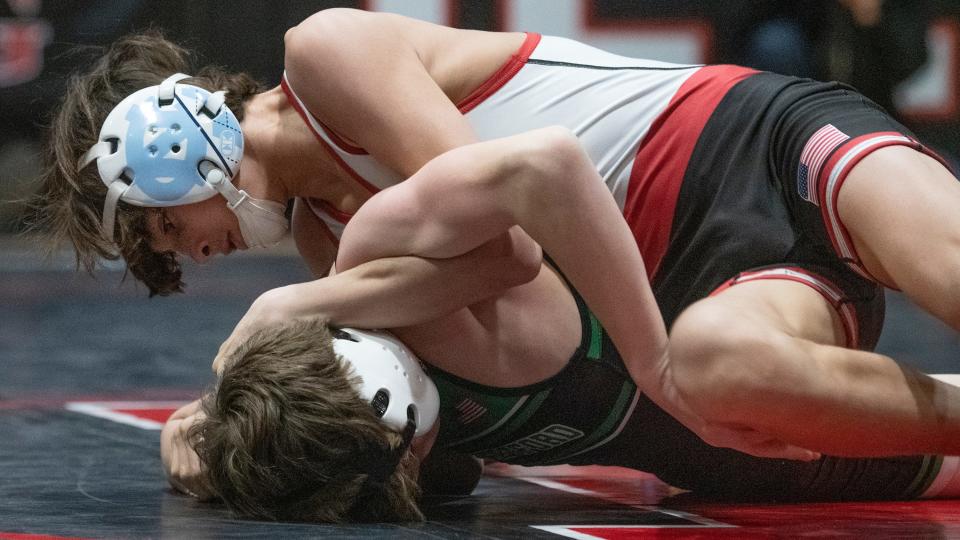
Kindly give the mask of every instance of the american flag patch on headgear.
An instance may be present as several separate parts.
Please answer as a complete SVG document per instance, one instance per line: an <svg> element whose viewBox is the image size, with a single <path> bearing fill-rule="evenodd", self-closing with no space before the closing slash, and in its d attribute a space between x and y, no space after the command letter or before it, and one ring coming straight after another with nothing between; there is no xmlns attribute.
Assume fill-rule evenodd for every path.
<svg viewBox="0 0 960 540"><path fill-rule="evenodd" d="M831 124L827 124L812 135L805 145L801 154L797 180L798 192L803 199L819 206L817 191L817 180L823 166L831 152L840 144L849 139L847 135L840 131Z"/></svg>

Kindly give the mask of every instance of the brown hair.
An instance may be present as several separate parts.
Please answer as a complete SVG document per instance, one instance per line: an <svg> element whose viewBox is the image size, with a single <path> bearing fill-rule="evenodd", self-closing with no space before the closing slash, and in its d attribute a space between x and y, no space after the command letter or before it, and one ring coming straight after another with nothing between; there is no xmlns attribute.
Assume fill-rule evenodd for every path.
<svg viewBox="0 0 960 540"><path fill-rule="evenodd" d="M120 202L117 213L116 246L103 237L100 224L107 189L93 164L78 171L78 160L98 139L101 125L114 106L134 91L157 84L176 72L195 73L194 77L184 81L211 90L226 89L226 103L241 121L244 102L261 90L260 85L248 74L232 74L215 67L206 67L194 72L189 53L155 30L120 38L103 52L88 71L70 76L65 94L49 129L40 189L29 202L32 215L30 229L47 231L51 238L49 249L54 249L68 239L75 249L77 265L92 273L100 258L114 260L123 257L130 273L149 287L150 295L165 295L182 291L181 270L174 253L156 253L149 248L148 215L156 211Z"/></svg>
<svg viewBox="0 0 960 540"><path fill-rule="evenodd" d="M416 483L417 459L404 445L401 434L383 424L375 414L372 405L359 397L356 379L345 362L334 354L331 331L321 322L314 320L269 328L256 333L228 361L217 387L202 400L206 418L194 426L189 437L201 460L213 490L237 516L271 520L329 522L360 521L418 521L424 519L415 501L420 493ZM376 471L390 464L381 478Z"/></svg>

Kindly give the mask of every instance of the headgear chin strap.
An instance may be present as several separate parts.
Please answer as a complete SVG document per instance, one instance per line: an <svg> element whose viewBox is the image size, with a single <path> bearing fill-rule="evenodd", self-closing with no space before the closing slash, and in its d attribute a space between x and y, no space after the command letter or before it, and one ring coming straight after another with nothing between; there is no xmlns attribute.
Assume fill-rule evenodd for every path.
<svg viewBox="0 0 960 540"><path fill-rule="evenodd" d="M360 397L372 404L376 414L387 426L401 433L411 429L411 435L421 436L432 428L437 419L439 411L439 396L436 386L423 370L417 357L401 342L387 332L346 328L334 332L333 348L336 354L349 363L361 380Z"/></svg>
<svg viewBox="0 0 960 540"><path fill-rule="evenodd" d="M285 214L285 205L272 201L254 198L243 190L239 190L229 181L225 178L222 172L206 162L201 164L201 169L210 168L204 175L208 184L227 200L227 205L238 218L241 234L248 247L264 247L272 245L280 241L288 229L288 224Z"/></svg>
<svg viewBox="0 0 960 540"><path fill-rule="evenodd" d="M159 84L136 91L122 101L110 112L101 128L98 141L78 160L80 170L96 160L100 177L108 188L101 224L104 236L113 243L118 201L145 207L171 207L203 201L219 193L227 199L229 208L238 216L243 237L248 247L269 245L280 240L287 229L283 204L253 198L231 184L243 156L244 141L239 121L226 105L224 91L211 92L193 85L177 83L190 76L178 72Z"/></svg>

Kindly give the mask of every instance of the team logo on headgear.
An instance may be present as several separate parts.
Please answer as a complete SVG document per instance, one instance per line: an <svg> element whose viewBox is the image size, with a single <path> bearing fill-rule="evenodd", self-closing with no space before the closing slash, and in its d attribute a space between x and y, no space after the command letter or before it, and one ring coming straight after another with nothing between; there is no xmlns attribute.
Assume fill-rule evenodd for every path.
<svg viewBox="0 0 960 540"><path fill-rule="evenodd" d="M192 145L182 123L189 122L180 106L153 108L152 97L146 97L144 101L131 107L127 112L125 119L129 125L127 132L131 135L124 143L126 165L132 170L135 183L147 197L157 201L174 201L185 197L191 190L203 188L203 181L196 172L197 164L205 155L206 140L195 141ZM195 93L194 89L185 89L182 94ZM191 125L186 125L187 129L197 129Z"/></svg>

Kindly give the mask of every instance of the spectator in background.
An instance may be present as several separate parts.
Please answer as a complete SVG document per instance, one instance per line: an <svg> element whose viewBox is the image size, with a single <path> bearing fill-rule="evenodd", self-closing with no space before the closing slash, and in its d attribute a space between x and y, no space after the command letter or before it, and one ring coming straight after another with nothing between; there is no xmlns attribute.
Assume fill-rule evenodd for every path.
<svg viewBox="0 0 960 540"><path fill-rule="evenodd" d="M854 86L862 93L896 115L892 97L894 88L924 64L927 58L926 31L929 20L929 6L927 0L838 0L826 3L819 0L775 1L766 0L755 3L749 31L734 42L731 61L764 70L822 80L838 80Z"/></svg>
<svg viewBox="0 0 960 540"><path fill-rule="evenodd" d="M0 1L0 126L0 188L3 192L0 202L0 232L17 231L22 227L23 209L19 206L35 186L34 179L41 174L39 168L40 141L49 110L63 94L68 73L78 65L92 60L78 45L103 45L134 29L138 20L147 21L151 13L146 8L148 3L141 0L104 0L93 2L44 2L39 0Z"/></svg>

